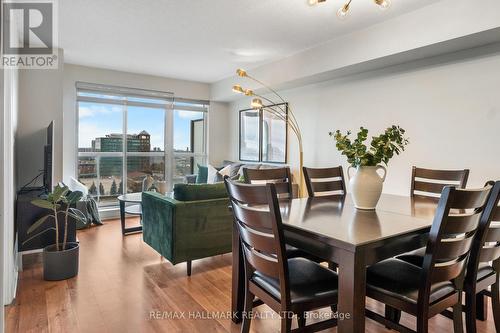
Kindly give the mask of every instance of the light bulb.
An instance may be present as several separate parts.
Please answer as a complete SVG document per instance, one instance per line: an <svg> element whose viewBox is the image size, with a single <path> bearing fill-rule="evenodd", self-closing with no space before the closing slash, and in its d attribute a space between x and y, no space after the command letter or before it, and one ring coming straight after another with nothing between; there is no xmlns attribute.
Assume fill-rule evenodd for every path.
<svg viewBox="0 0 500 333"><path fill-rule="evenodd" d="M232 87L232 91L236 93L244 93L244 91L242 87L240 86L242 85L237 84Z"/></svg>
<svg viewBox="0 0 500 333"><path fill-rule="evenodd" d="M259 109L263 107L262 100L258 98L254 98L251 103L251 107L255 109Z"/></svg>
<svg viewBox="0 0 500 333"><path fill-rule="evenodd" d="M313 6L317 4L318 4L318 0L308 0L308 4L311 6Z"/></svg>
<svg viewBox="0 0 500 333"><path fill-rule="evenodd" d="M389 0L374 0L374 2L378 5L380 9L384 10L390 7L391 3L391 1Z"/></svg>
<svg viewBox="0 0 500 333"><path fill-rule="evenodd" d="M236 72L238 76L243 77L247 76L247 74L245 70L240 68L236 70Z"/></svg>

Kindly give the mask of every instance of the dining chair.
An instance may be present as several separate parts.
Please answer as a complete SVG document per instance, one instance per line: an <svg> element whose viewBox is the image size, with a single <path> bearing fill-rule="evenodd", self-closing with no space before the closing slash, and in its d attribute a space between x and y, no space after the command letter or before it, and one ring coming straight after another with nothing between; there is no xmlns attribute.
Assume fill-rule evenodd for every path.
<svg viewBox="0 0 500 333"><path fill-rule="evenodd" d="M267 183L271 182L275 184L278 195L282 198L293 198L293 192L292 177L291 172L289 167L280 167L282 168L257 169L243 168L243 171L245 182L249 184Z"/></svg>
<svg viewBox="0 0 500 333"><path fill-rule="evenodd" d="M280 167L282 168L262 169L243 168L244 179L247 184L260 184L271 183L275 184L279 199L292 199L293 197L292 175L289 167ZM323 262L324 260L290 245L286 245L287 258L298 257L304 257L317 262ZM335 269L336 265L328 263L331 269Z"/></svg>
<svg viewBox="0 0 500 333"><path fill-rule="evenodd" d="M281 332L291 332L291 320L293 315L297 315L299 326L302 331L313 332L335 326L337 322L335 318L329 319L306 326L305 312L336 304L338 296L338 277L336 273L310 260L303 258L287 258L285 249L284 234L277 193L276 184L253 185L238 183L226 178L225 182L232 207L235 225L239 232L245 267L245 297L243 319L241 332L249 332L255 296L281 316Z"/></svg>
<svg viewBox="0 0 500 333"><path fill-rule="evenodd" d="M465 304L466 322L467 333L476 332L476 317L477 301L484 302L483 296L490 296L491 300L496 331L500 333L500 206L498 206L500 198L500 181L487 183L493 186L489 201L479 225L478 231L473 243L467 268L467 272L464 284L464 289L466 297Z"/></svg>
<svg viewBox="0 0 500 333"><path fill-rule="evenodd" d="M419 168L413 165L412 172L410 196L412 197L416 196L437 197L441 194L444 187L447 186L455 186L459 188L465 188L467 184L469 173L469 169L457 170L439 170Z"/></svg>
<svg viewBox="0 0 500 333"><path fill-rule="evenodd" d="M313 168L303 167L303 171L306 185L309 197L338 195L343 196L346 194L346 187L342 165L337 167L325 168Z"/></svg>
<svg viewBox="0 0 500 333"><path fill-rule="evenodd" d="M420 267L396 258L387 259L372 266L367 269L367 296L383 303L395 310L398 315L386 317L367 309L366 315L390 328L403 332L414 332L410 329L398 323L401 310L417 317L417 332L428 332L428 319L444 311L449 307L453 307L453 314L454 332L463 332L462 309L462 294L465 269L471 248L472 243L489 196L491 186L473 190L457 189L449 185L443 189L431 229L425 252L423 263Z"/></svg>
<svg viewBox="0 0 500 333"><path fill-rule="evenodd" d="M437 170L420 168L413 166L412 171L412 175L410 195L412 197L418 196L429 197L438 199L442 191L445 186L454 186L458 188L464 189L467 184L469 173L469 169L457 170ZM396 258L409 262L418 266L422 266L423 260L425 253L425 248L420 249L403 254Z"/></svg>

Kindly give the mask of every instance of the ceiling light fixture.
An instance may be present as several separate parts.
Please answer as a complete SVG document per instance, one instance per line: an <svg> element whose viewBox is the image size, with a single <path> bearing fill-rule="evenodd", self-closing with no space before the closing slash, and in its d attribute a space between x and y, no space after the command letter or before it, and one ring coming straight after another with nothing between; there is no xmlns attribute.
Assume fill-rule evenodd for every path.
<svg viewBox="0 0 500 333"><path fill-rule="evenodd" d="M349 14L352 0L347 0L344 4L337 12L337 16L341 19L345 19L348 15ZM391 0L373 0L374 3L379 6L380 9L384 10L390 7L391 3ZM320 3L325 2L327 1L325 0L308 0L308 4L311 6L314 6Z"/></svg>

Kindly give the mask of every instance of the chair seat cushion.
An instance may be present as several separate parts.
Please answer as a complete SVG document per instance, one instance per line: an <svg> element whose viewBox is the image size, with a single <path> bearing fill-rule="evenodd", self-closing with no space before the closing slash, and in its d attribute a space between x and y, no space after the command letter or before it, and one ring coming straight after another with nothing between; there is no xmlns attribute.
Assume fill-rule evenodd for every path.
<svg viewBox="0 0 500 333"><path fill-rule="evenodd" d="M405 253L396 257L396 258L401 260L412 264L419 267L422 267L426 249L425 247L409 252Z"/></svg>
<svg viewBox="0 0 500 333"><path fill-rule="evenodd" d="M425 254L425 247L417 250L406 253L402 255L397 256L396 258L414 265L419 267L423 267L423 261ZM490 275L495 273L494 269L486 263L480 263L479 268L478 266L477 280L480 280Z"/></svg>
<svg viewBox="0 0 500 333"><path fill-rule="evenodd" d="M332 298L336 298L338 294L338 277L336 273L310 260L303 258L293 258L288 260L288 264L290 287L291 304L303 303L313 301L327 300ZM260 273L257 270L252 277L252 281L277 299L280 299L280 289L279 280Z"/></svg>
<svg viewBox="0 0 500 333"><path fill-rule="evenodd" d="M398 259L387 259L368 268L367 273L367 294L372 290L378 292L415 304L417 303L422 271L420 267ZM455 292L456 290L452 282L447 281L433 284L431 288L430 302L432 303Z"/></svg>

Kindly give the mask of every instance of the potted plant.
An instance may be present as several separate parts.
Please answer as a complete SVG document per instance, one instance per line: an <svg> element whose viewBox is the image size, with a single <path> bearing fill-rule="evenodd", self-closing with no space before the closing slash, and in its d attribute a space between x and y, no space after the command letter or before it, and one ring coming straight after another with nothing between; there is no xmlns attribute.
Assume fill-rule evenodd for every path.
<svg viewBox="0 0 500 333"><path fill-rule="evenodd" d="M368 137L368 130L362 127L358 133L356 139L352 140L349 138L351 131L344 135L339 130L329 133L336 141L336 148L345 155L350 166L348 169L349 185L353 198L354 203L356 208L361 209L371 210L375 209L381 194L387 171L385 167L380 164L383 163L387 166L390 159L395 155L399 155L409 143L408 139L404 136L405 130L398 126L394 125L384 130L386 131L378 136L373 137L369 147L365 143ZM351 171L354 167L356 171L355 175L351 177ZM377 170L383 170L384 172L382 177L378 174Z"/></svg>
<svg viewBox="0 0 500 333"><path fill-rule="evenodd" d="M86 218L84 214L77 209L70 207L79 201L82 197L83 193L79 191L70 192L67 186L62 186L58 185L45 199L35 199L31 203L36 206L52 211L38 220L27 230L28 234L32 233L42 226L47 219L53 219L55 227L47 228L31 237L27 241L42 234L51 230L55 231L55 244L49 245L43 249L43 275L45 280L64 280L78 275L79 253L79 244L76 242L68 242L68 223L76 223L76 221L86 222ZM64 221L64 226L62 242L60 240L60 221ZM70 221L69 217L73 218Z"/></svg>

